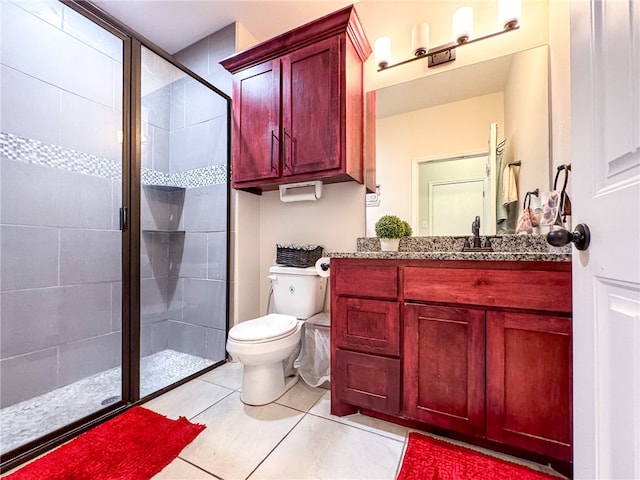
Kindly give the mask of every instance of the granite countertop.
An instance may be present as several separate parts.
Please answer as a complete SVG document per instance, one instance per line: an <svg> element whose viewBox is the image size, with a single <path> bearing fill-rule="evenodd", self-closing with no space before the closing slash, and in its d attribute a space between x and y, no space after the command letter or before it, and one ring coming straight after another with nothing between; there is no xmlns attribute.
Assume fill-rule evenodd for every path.
<svg viewBox="0 0 640 480"><path fill-rule="evenodd" d="M462 252L464 240L468 238L473 245L473 237L465 236L453 237L406 237L400 240L399 251L381 251L379 239L375 237L365 237L357 239L357 250L353 252L327 252L326 255L333 258L392 259L399 259L412 260L416 259L435 260L465 260L488 261L538 261L571 262L571 244L564 247L554 247L548 244L544 235L504 235L502 236L488 236L494 252ZM483 244L487 236L481 236Z"/></svg>

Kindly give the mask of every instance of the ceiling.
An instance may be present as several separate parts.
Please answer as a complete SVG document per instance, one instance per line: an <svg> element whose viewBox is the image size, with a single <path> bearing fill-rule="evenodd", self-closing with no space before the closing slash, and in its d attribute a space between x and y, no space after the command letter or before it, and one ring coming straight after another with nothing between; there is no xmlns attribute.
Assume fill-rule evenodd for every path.
<svg viewBox="0 0 640 480"><path fill-rule="evenodd" d="M410 51L410 29L418 21L436 18L447 18L446 22L430 22L432 42L436 45L450 41L451 31L450 19L454 10L464 4L474 5L474 16L494 15L495 1L479 0L421 0L417 1L389 0L296 0L282 1L260 0L90 0L98 7L167 52L173 54L234 22L239 22L257 41L261 42L354 3L366 34L372 46L375 39L381 36L388 36L393 39L394 49L404 55ZM407 95L407 89L402 86L394 91L390 101L379 105L379 116L394 114L406 109L421 108L497 91L501 82L502 74L498 75L493 64L494 71L476 70L472 76L463 75L453 89L450 76L441 76L443 81L434 88L419 88L420 94Z"/></svg>
<svg viewBox="0 0 640 480"><path fill-rule="evenodd" d="M91 0L94 4L167 52L173 54L232 23L238 21L259 41L268 39L353 3L355 1L317 0L290 1L242 0L231 1L211 0Z"/></svg>
<svg viewBox="0 0 640 480"><path fill-rule="evenodd" d="M473 5L475 18L481 18L485 11L495 8L495 0L292 0L285 1L255 0L89 0L94 4L167 52L173 54L234 22L238 22L260 42L281 34L351 4L355 4L366 35L371 43L381 35L393 38L393 48L404 55L410 51L410 29L417 22L431 19L430 28L433 45L445 43L451 40L451 26L450 19L455 9L463 5ZM433 18L447 18L446 22L433 22Z"/></svg>

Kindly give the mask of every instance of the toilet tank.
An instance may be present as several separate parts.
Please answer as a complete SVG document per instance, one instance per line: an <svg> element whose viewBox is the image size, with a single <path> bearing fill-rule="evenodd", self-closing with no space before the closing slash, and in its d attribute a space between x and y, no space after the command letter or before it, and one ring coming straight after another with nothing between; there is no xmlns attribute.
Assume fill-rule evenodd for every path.
<svg viewBox="0 0 640 480"><path fill-rule="evenodd" d="M300 319L306 319L322 311L324 304L327 278L318 276L315 267L302 268L278 266L274 266L269 269L273 290L273 299L276 313L292 315Z"/></svg>

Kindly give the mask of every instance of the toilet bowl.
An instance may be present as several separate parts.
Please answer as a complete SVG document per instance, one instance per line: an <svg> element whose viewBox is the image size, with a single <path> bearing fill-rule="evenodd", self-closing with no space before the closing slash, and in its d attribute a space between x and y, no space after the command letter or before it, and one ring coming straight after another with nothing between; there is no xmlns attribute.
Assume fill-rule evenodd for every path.
<svg viewBox="0 0 640 480"><path fill-rule="evenodd" d="M263 317L243 322L230 330L227 345L227 350L234 359L243 364L243 381L241 399L244 403L251 405L264 405L277 399L297 382L298 377L292 367L294 361L300 351L302 322L292 315L270 314Z"/></svg>
<svg viewBox="0 0 640 480"><path fill-rule="evenodd" d="M299 380L294 363L300 352L301 344L301 332L304 320L321 311L323 307L327 279L319 276L313 267L303 268L274 266L270 268L269 278L272 283L274 301L277 312L242 322L230 329L227 342L227 350L233 359L243 364L243 381L241 400L248 405L264 405L272 402L281 396Z"/></svg>

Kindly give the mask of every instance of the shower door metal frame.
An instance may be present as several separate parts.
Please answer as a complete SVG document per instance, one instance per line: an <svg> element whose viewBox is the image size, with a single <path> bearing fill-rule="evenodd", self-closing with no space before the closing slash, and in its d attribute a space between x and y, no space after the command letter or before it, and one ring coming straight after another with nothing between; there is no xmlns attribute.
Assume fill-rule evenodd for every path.
<svg viewBox="0 0 640 480"><path fill-rule="evenodd" d="M227 103L227 170L226 193L226 280L225 291L227 302L225 311L226 333L229 329L230 270L230 203L231 197L230 174L231 98L226 94L184 66L176 62L171 55L87 1L81 0L57 0L64 5L73 9L123 41L123 82L122 115L123 138L122 149L122 207L125 211L122 233L122 304L121 385L122 399L87 416L5 453L0 456L0 474L10 470L68 441L78 435L136 405L156 397L224 363L224 359L140 399L140 248L141 226L140 208L141 195L141 53L143 46L184 72L225 99Z"/></svg>

